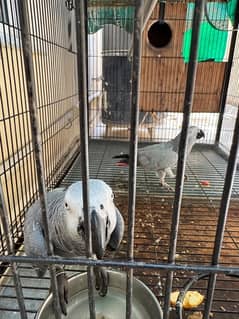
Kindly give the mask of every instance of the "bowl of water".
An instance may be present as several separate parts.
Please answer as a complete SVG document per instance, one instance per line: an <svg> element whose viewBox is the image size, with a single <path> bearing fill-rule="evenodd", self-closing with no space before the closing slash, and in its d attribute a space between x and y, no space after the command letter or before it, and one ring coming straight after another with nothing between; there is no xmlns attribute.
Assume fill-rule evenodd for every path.
<svg viewBox="0 0 239 319"><path fill-rule="evenodd" d="M99 296L98 291L94 291L95 301L96 319L125 319L126 299L126 274L122 272L108 270L109 276L108 294L104 297ZM134 277L133 282L132 316L132 319L161 319L163 318L161 306L160 306L159 302L151 290L141 281ZM90 319L88 301L87 273L82 273L72 277L68 280L69 284L69 301L67 307L67 316L62 316L63 318L70 319ZM36 315L36 319L55 319L52 303L52 294L50 294L44 302Z"/></svg>

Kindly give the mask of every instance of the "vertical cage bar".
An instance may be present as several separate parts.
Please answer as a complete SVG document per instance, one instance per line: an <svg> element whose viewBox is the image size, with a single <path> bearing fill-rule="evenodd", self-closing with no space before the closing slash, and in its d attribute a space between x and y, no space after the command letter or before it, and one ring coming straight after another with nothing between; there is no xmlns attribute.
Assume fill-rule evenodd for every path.
<svg viewBox="0 0 239 319"><path fill-rule="evenodd" d="M0 183L0 217L4 235L6 240L6 244L8 252L8 254L13 255L14 253L13 242L9 225L9 222L7 216L7 211L4 199L1 181ZM16 291L17 299L20 311L21 317L23 319L27 319L27 314L24 301L24 297L21 284L16 262L12 262L11 264L15 289Z"/></svg>
<svg viewBox="0 0 239 319"><path fill-rule="evenodd" d="M45 185L43 161L42 156L42 144L40 130L39 131L38 114L36 104L36 95L34 78L34 69L32 53L32 49L30 33L30 26L28 16L27 2L25 1L18 0L19 16L22 40L22 47L26 78L26 85L28 97L28 103L29 107L32 138L33 149L34 149L37 178L39 193L45 236L46 243L47 247L47 251L49 256L53 255L53 249L51 241L51 237L48 226L48 219L46 195L46 190ZM53 292L53 302L55 315L56 319L61 318L61 313L59 299L58 289L56 277L55 265L50 266L51 284Z"/></svg>
<svg viewBox="0 0 239 319"><path fill-rule="evenodd" d="M233 139L228 162L227 170L225 179L223 191L220 208L214 245L214 249L212 259L212 265L218 265L223 241L223 240L226 223L232 190L237 166L237 157L239 146L239 108L238 106L237 116L234 131ZM205 306L204 319L208 319L210 317L210 313L212 305L217 275L215 274L211 274L209 280L207 292L207 301Z"/></svg>
<svg viewBox="0 0 239 319"><path fill-rule="evenodd" d="M188 66L186 88L184 100L183 120L182 127L182 131L180 139L178 155L177 173L176 178L175 193L173 207L173 212L171 226L170 239L170 243L168 257L168 263L175 263L175 258L179 225L180 217L180 213L182 198L183 186L185 169L186 159L187 136L188 132L188 128L190 120L190 115L192 108L194 90L195 86L197 63L198 49L200 28L200 24L202 17L203 7L205 0L196 0L195 5L193 18L192 25L192 33L190 53L190 57ZM173 277L173 272L169 271L167 276L165 294L165 301L164 308L163 319L169 319L170 294L172 289Z"/></svg>
<svg viewBox="0 0 239 319"><path fill-rule="evenodd" d="M151 16L154 9L158 2L158 0L149 0L151 1L146 1L144 11L143 23L142 30L143 31L147 24L147 23Z"/></svg>
<svg viewBox="0 0 239 319"><path fill-rule="evenodd" d="M223 82L219 105L220 112L218 121L216 134L215 143L218 145L220 141L220 137L222 128L224 114L225 110L227 95L230 79L231 71L233 63L233 60L236 42L238 32L237 30L239 22L239 0L237 2L237 4L235 14L235 20L234 18L233 28L230 46L228 61L226 65Z"/></svg>
<svg viewBox="0 0 239 319"><path fill-rule="evenodd" d="M86 234L86 253L88 258L92 258L92 237L89 210L89 164L88 141L88 90L87 80L88 74L87 51L87 0L83 0L81 1L76 1L76 31L77 53L78 84L80 117L80 128L81 150L81 167L82 171L83 193L83 200L84 218ZM93 276L93 270L92 266L87 267L88 277L88 288L90 319L96 319L95 308Z"/></svg>
<svg viewBox="0 0 239 319"><path fill-rule="evenodd" d="M128 233L127 256L128 260L131 261L133 260L134 252L134 236L135 214L136 190L136 181L137 161L138 139L139 106L140 77L141 57L142 30L143 14L143 1L142 0L138 1L135 1L135 17L134 22L133 45L133 53L132 68L131 79L132 83L131 90L131 115L130 138L130 146L129 177L129 181L128 190L129 194L128 199ZM133 281L133 269L127 269L127 282L126 313L126 318L128 319L132 318L132 303L133 289L132 285Z"/></svg>
<svg viewBox="0 0 239 319"><path fill-rule="evenodd" d="M35 60L35 71L38 75L35 80L36 87L41 87L39 94L38 100L39 106L39 116L40 122L48 123L50 116L50 112L48 109L48 118L42 117L42 112L41 107L46 103L46 86L48 83L48 86L53 85L49 75L48 79L43 79L43 75L49 67L49 62L43 66L42 60L44 60L44 55ZM29 14L31 18L31 25L30 27L34 36L32 43L32 49L41 52L45 52L44 41L40 41L34 37L40 36L44 37L43 33L40 35L41 26L45 26L46 24L41 13L40 6L42 5L39 3L33 3L33 1L29 1ZM46 174L46 183L48 184L47 180L48 170L49 165L47 159L46 153L48 153L53 158L52 154L48 150L45 154L45 158L43 158L44 162L44 166ZM46 135L44 131L42 131L42 144L44 145L46 139ZM42 124L42 129L44 127ZM41 21L41 23L38 22Z"/></svg>

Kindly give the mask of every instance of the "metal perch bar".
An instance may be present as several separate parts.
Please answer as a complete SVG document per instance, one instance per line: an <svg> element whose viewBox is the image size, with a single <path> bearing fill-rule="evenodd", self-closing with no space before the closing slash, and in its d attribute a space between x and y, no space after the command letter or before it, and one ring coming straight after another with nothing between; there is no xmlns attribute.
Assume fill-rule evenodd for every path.
<svg viewBox="0 0 239 319"><path fill-rule="evenodd" d="M206 273L210 272L213 273L224 273L230 275L232 275L239 272L239 267L213 266L205 266L184 264L175 264L155 263L151 263L131 261L125 261L103 260L94 260L82 258L65 258L47 257L43 259L24 256L5 256L0 256L0 261L7 262L12 262L14 261L20 263L20 262L32 264L33 263L45 264L74 265L93 266L116 267L136 268L141 269L164 270L177 271L175 270L192 271Z"/></svg>
<svg viewBox="0 0 239 319"><path fill-rule="evenodd" d="M190 56L187 75L186 89L185 93L184 102L184 110L182 128L182 133L180 139L176 180L174 201L173 206L173 212L171 226L170 240L170 244L168 256L168 264L175 263L175 258L179 225L180 217L180 212L182 199L185 168L186 160L185 162L186 154L187 140L187 136L190 118L190 114L192 109L193 95L195 86L196 74L197 61L198 49L200 26L200 21L201 23L204 1L198 0L195 3L194 13L192 25L192 35L190 52ZM172 290L173 276L173 272L170 271L167 276L165 298L163 319L169 319L170 294Z"/></svg>
<svg viewBox="0 0 239 319"><path fill-rule="evenodd" d="M35 157L36 169L40 200L42 214L42 218L44 227L45 238L47 246L48 255L51 256L53 255L53 250L51 242L51 235L49 231L48 224L48 217L47 208L46 193L43 162L42 155L42 144L39 126L38 121L38 114L36 106L36 96L34 78L34 71L32 54L31 39L30 34L27 4L25 1L18 0L19 12L19 17L21 30L22 40L23 57L25 68L26 80L26 84L28 96L28 100L30 115L30 120L32 135L32 140ZM56 272L54 264L50 268L51 280L51 284L53 292L53 300L55 315L56 319L61 318L61 313L59 299L58 288L56 278Z"/></svg>

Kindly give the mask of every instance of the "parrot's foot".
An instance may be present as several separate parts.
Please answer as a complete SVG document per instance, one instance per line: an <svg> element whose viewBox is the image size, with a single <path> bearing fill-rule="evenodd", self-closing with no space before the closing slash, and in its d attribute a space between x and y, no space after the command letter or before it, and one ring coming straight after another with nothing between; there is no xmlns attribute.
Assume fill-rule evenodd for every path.
<svg viewBox="0 0 239 319"><path fill-rule="evenodd" d="M58 286L59 296L59 300L62 313L66 316L67 314L68 294L68 282L67 277L63 269L59 268L57 268L56 273L56 277ZM51 286L50 291L52 291L52 287Z"/></svg>
<svg viewBox="0 0 239 319"><path fill-rule="evenodd" d="M185 180L186 181L190 180L189 179L188 175L185 174L184 176Z"/></svg>
<svg viewBox="0 0 239 319"><path fill-rule="evenodd" d="M173 172L171 168L167 168L166 170L165 168L165 173L171 178L175 178L176 176Z"/></svg>
<svg viewBox="0 0 239 319"><path fill-rule="evenodd" d="M160 181L160 185L165 188L169 191L174 191L174 190L169 184L164 181Z"/></svg>
<svg viewBox="0 0 239 319"><path fill-rule="evenodd" d="M96 290L99 290L99 295L103 297L107 294L109 281L109 277L108 273L105 268L101 267L94 267L95 279L95 286Z"/></svg>

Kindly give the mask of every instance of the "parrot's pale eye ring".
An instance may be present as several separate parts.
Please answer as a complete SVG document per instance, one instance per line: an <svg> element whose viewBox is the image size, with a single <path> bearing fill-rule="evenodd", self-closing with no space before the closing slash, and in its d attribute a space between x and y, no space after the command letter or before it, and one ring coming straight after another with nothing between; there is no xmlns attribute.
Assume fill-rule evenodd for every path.
<svg viewBox="0 0 239 319"><path fill-rule="evenodd" d="M100 206L100 209L104 209L104 207L102 203Z"/></svg>

